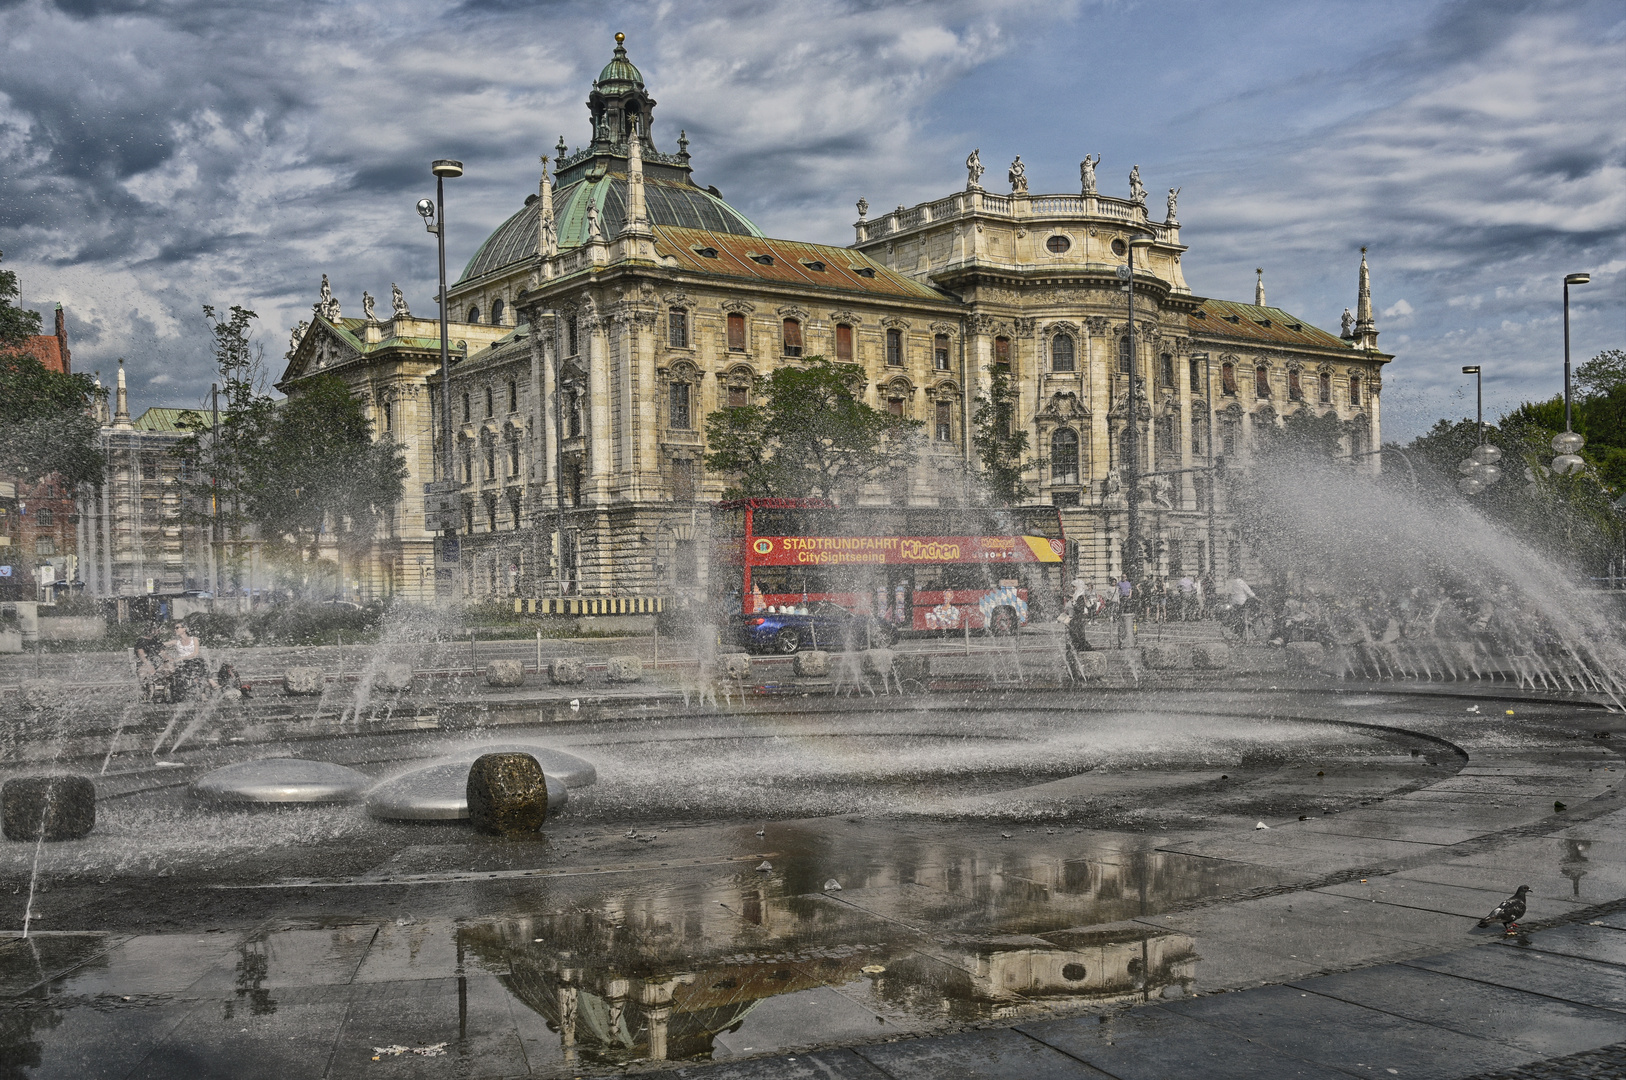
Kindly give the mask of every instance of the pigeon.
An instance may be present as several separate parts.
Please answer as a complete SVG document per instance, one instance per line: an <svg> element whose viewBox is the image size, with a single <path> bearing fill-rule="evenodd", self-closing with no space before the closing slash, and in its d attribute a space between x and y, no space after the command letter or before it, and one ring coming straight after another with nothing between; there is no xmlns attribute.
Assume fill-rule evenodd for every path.
<svg viewBox="0 0 1626 1080"><path fill-rule="evenodd" d="M1484 928L1495 922L1502 923L1506 933L1512 933L1517 921L1526 914L1526 895L1530 890L1529 886L1521 885L1512 896L1498 904L1491 912L1477 923L1477 927Z"/></svg>

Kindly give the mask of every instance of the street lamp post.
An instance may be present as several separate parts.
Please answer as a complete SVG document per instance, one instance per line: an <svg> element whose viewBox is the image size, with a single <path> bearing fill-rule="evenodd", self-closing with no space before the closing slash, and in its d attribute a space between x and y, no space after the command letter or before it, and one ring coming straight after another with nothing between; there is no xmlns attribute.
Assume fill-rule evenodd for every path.
<svg viewBox="0 0 1626 1080"><path fill-rule="evenodd" d="M452 437L452 397L449 375L448 306L446 271L446 244L444 230L444 179L463 175L463 164L457 160L439 159L432 162L432 172L437 181L437 193L433 204L427 199L420 200L416 208L425 221L427 230L436 236L438 245L440 348L441 371L443 388L443 454L441 531L448 537L456 534L455 522L450 523L445 511L446 497L455 491L455 462Z"/></svg>
<svg viewBox="0 0 1626 1080"><path fill-rule="evenodd" d="M1470 456L1459 463L1459 471L1464 475L1458 482L1458 490L1467 496L1477 494L1499 481L1502 473L1498 462L1502 455L1500 449L1485 442L1482 402L1482 371L1480 365L1469 365L1461 369L1464 374L1473 374L1476 379L1476 445Z"/></svg>
<svg viewBox="0 0 1626 1080"><path fill-rule="evenodd" d="M1585 272L1567 274L1563 280L1564 372L1564 408L1565 430L1552 440L1552 447L1556 455L1552 463L1552 470L1560 475L1574 475L1584 470L1585 464L1578 452L1584 445L1584 437L1573 431L1572 412L1569 300L1569 293L1571 285L1584 285L1590 283L1590 274Z"/></svg>

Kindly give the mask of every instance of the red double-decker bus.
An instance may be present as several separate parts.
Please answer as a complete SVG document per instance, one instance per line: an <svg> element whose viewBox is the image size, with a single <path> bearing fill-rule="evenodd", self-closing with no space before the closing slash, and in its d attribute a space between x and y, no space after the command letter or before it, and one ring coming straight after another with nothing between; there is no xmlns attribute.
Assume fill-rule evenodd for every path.
<svg viewBox="0 0 1626 1080"><path fill-rule="evenodd" d="M1040 608L1061 596L1066 543L1059 512L1051 506L1001 509L838 507L823 499L748 498L714 504L712 593L721 610L750 622L774 615L805 615L833 605L896 630L962 632L968 629L1012 634Z"/></svg>

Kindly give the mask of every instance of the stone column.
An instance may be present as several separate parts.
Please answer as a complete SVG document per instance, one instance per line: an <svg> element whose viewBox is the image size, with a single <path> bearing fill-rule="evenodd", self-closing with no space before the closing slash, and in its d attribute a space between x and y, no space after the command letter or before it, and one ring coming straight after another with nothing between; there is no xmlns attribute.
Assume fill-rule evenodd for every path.
<svg viewBox="0 0 1626 1080"><path fill-rule="evenodd" d="M588 391L586 427L587 475L583 485L585 502L602 505L608 501L613 469L613 436L609 370L611 359L608 320L600 318L595 305L584 305L581 315Z"/></svg>

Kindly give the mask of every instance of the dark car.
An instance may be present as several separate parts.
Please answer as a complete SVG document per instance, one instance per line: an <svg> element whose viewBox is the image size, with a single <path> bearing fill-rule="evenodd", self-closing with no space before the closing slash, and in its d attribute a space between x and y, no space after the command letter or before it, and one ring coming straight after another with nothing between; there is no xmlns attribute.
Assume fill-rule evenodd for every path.
<svg viewBox="0 0 1626 1080"><path fill-rule="evenodd" d="M738 642L751 652L772 652L788 655L806 649L839 650L886 646L896 641L896 630L888 624L865 615L857 615L832 602L819 601L787 611L766 611L747 616L739 623Z"/></svg>

